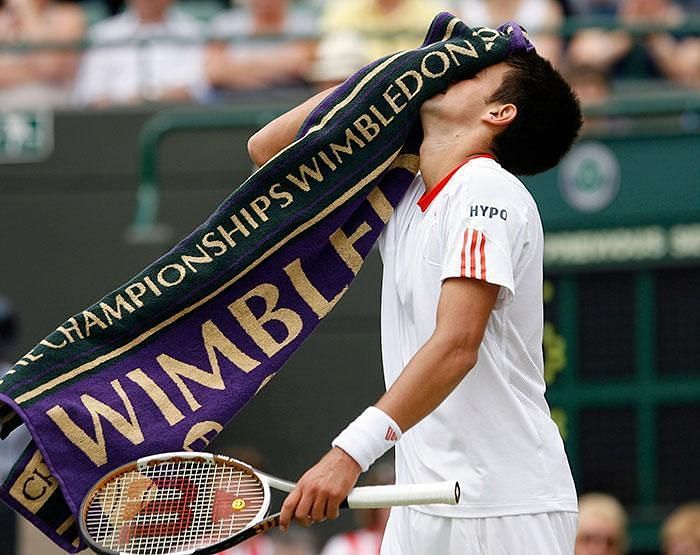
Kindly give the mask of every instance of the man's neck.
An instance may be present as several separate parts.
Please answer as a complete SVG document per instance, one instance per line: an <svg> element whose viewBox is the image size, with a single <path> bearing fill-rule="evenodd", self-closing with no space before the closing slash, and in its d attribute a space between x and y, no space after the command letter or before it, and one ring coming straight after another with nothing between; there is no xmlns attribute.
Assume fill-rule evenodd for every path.
<svg viewBox="0 0 700 555"><path fill-rule="evenodd" d="M151 25L163 23L167 19L168 11L169 10L165 10L161 12L151 12L145 13L143 12L138 14L138 18L141 24L146 25Z"/></svg>
<svg viewBox="0 0 700 555"><path fill-rule="evenodd" d="M437 137L425 136L420 148L420 169L427 193L431 190L447 175L456 167L465 162L472 156L482 154L492 154L482 141L470 140L466 137L443 135Z"/></svg>

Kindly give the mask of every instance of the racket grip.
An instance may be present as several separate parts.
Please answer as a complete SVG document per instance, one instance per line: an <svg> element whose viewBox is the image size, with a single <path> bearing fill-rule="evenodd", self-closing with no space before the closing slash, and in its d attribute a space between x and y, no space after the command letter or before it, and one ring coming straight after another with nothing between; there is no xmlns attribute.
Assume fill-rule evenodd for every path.
<svg viewBox="0 0 700 555"><path fill-rule="evenodd" d="M364 509L411 505L434 504L445 504L454 505L458 503L460 496L460 490L459 483L454 481L436 483L358 487L352 491L343 505L353 509Z"/></svg>

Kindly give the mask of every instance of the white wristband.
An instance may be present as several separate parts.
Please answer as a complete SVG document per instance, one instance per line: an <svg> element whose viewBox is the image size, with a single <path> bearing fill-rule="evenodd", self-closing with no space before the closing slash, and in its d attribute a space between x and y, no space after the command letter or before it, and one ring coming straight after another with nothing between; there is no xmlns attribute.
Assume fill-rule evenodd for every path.
<svg viewBox="0 0 700 555"><path fill-rule="evenodd" d="M384 412L373 406L368 408L342 431L332 442L332 446L341 448L357 462L363 471L367 471L371 464L393 446L401 438L402 432L394 420Z"/></svg>

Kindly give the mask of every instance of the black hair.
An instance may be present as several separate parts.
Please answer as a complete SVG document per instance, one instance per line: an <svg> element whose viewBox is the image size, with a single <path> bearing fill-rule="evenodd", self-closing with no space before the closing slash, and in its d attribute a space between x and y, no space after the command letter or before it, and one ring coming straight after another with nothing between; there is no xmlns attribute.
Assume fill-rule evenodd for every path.
<svg viewBox="0 0 700 555"><path fill-rule="evenodd" d="M559 73L548 61L532 51L510 55L505 61L509 68L499 89L492 96L491 101L514 104L517 108L517 114L513 122L495 137L492 148L502 166L512 173L522 175L533 175L547 170L557 165L573 144L582 125L582 118L579 100L571 88Z"/></svg>

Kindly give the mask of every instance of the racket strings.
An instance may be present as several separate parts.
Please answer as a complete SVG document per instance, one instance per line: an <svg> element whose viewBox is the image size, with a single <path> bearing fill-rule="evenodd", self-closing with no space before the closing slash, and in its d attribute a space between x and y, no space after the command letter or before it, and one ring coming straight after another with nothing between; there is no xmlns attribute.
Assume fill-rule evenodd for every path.
<svg viewBox="0 0 700 555"><path fill-rule="evenodd" d="M186 460L161 462L141 469L132 469L110 480L94 493L87 506L85 517L85 529L96 544L109 550L137 555L164 555L199 546L217 543L245 528L257 518L266 501L265 491L258 477L244 468L227 464L212 464Z"/></svg>

